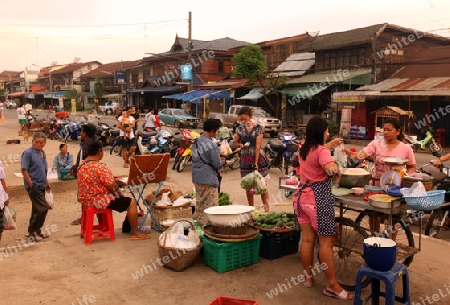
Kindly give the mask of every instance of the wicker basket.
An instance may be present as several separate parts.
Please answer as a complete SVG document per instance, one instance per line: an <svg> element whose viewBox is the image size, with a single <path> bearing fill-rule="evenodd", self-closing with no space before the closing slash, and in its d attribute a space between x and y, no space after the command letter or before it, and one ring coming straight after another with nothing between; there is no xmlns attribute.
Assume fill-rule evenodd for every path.
<svg viewBox="0 0 450 305"><path fill-rule="evenodd" d="M215 225L211 225L209 230L213 233L217 234L234 235L240 235L247 234L249 230L248 225L230 226Z"/></svg>
<svg viewBox="0 0 450 305"><path fill-rule="evenodd" d="M189 203L185 204L187 205L174 207L172 206L152 206L152 213L154 216L158 224L162 224L160 223L165 220L176 219L192 218L192 208L188 205Z"/></svg>
<svg viewBox="0 0 450 305"><path fill-rule="evenodd" d="M191 229L195 231L195 227L191 221L181 220L171 225L167 231L162 234L162 241L163 245L158 241L159 254L160 258L163 262L164 266L171 269L179 272L193 265L199 254L201 250L202 246L201 239L199 246L193 249L182 249L170 247L165 246L170 230L176 223L181 222L189 222ZM168 257L170 259L165 259Z"/></svg>

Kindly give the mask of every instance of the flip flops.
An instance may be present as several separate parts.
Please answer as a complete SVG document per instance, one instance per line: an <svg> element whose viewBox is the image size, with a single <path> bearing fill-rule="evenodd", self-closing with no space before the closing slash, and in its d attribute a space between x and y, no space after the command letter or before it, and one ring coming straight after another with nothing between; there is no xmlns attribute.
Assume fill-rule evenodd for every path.
<svg viewBox="0 0 450 305"><path fill-rule="evenodd" d="M152 237L148 234L140 233L136 235L132 235L130 238L131 241L146 240L150 239Z"/></svg>
<svg viewBox="0 0 450 305"><path fill-rule="evenodd" d="M354 296L349 294L344 288L339 294L338 294L325 288L322 293L326 296L335 298L341 300L345 301L349 300L353 300Z"/></svg>
<svg viewBox="0 0 450 305"><path fill-rule="evenodd" d="M302 278L301 282L305 288L312 288L313 286L313 282L309 283L306 283L306 279L305 276L302 276Z"/></svg>

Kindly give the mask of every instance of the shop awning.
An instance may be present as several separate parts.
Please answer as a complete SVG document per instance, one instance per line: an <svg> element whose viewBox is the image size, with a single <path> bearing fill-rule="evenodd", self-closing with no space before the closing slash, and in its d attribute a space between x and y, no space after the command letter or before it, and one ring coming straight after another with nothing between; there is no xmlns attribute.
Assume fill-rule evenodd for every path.
<svg viewBox="0 0 450 305"><path fill-rule="evenodd" d="M258 87L258 88L251 89L250 92L249 92L243 96L236 99L246 99L255 101L264 96L262 92L263 88ZM268 93L269 90L266 90L266 93Z"/></svg>
<svg viewBox="0 0 450 305"><path fill-rule="evenodd" d="M229 98L230 93L229 91L231 90L228 89L224 90L196 90L180 94L176 94L162 97L164 98L179 99L185 102L199 103L200 102L205 98L212 99Z"/></svg>
<svg viewBox="0 0 450 305"><path fill-rule="evenodd" d="M305 76L293 79L286 82L286 84L291 85L303 85L313 83L327 84L329 86L336 84L343 84L362 85L369 84L371 79L372 69L354 69L352 70L339 70L334 72L328 73L319 73L309 74Z"/></svg>
<svg viewBox="0 0 450 305"><path fill-rule="evenodd" d="M148 93L158 93L162 94L182 91L184 87L180 86L161 86L157 87L146 87L139 89L131 89L126 92L133 93L137 93L141 94Z"/></svg>
<svg viewBox="0 0 450 305"><path fill-rule="evenodd" d="M10 94L12 97L24 97L26 93L24 92L17 92Z"/></svg>
<svg viewBox="0 0 450 305"><path fill-rule="evenodd" d="M313 84L305 86L287 87L277 92L288 95L292 97L304 99L308 99L324 90L328 88L330 86L324 85L320 86L316 84Z"/></svg>

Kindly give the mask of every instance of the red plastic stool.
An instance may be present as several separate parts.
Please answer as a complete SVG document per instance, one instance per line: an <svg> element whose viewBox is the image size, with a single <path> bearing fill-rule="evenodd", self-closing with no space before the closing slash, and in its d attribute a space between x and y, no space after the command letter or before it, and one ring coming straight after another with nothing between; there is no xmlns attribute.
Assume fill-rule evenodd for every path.
<svg viewBox="0 0 450 305"><path fill-rule="evenodd" d="M112 212L110 208L102 209L98 209L94 207L88 206L83 206L82 213L80 238L85 238L85 244L89 246L92 242L92 240L107 238L111 241L115 241L114 225L113 221ZM94 216L100 214L103 216L99 217L101 221L98 225L94 225Z"/></svg>

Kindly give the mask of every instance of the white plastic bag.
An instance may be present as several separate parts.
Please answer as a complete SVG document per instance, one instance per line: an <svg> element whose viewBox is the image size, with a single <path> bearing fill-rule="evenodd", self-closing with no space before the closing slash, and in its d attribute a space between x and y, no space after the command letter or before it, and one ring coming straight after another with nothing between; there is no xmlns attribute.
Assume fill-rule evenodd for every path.
<svg viewBox="0 0 450 305"><path fill-rule="evenodd" d="M347 156L345 152L344 151L344 144L340 144L335 150L334 152L334 156L333 157L336 163L339 167L346 167L347 163Z"/></svg>
<svg viewBox="0 0 450 305"><path fill-rule="evenodd" d="M160 200L156 202L155 203L156 206L171 206L172 204L172 203L169 197L170 193L171 192L165 192L167 193L163 193L162 196L161 200Z"/></svg>
<svg viewBox="0 0 450 305"><path fill-rule="evenodd" d="M5 205L4 210L4 230L15 230L17 227L12 215L9 207Z"/></svg>
<svg viewBox="0 0 450 305"><path fill-rule="evenodd" d="M221 156L225 156L229 155L232 151L227 140L223 140L220 145L219 149L220 153Z"/></svg>
<svg viewBox="0 0 450 305"><path fill-rule="evenodd" d="M46 191L45 194L45 199L49 207L49 209L53 209L54 207L54 203L53 194L51 190L50 191Z"/></svg>
<svg viewBox="0 0 450 305"><path fill-rule="evenodd" d="M414 184L409 188L401 188L400 191L404 196L409 196L416 197L423 196L427 195L427 192L422 182L420 180L419 182L412 183Z"/></svg>
<svg viewBox="0 0 450 305"><path fill-rule="evenodd" d="M254 172L248 174L244 177L241 179L241 183L240 184L242 188L248 190L253 193L256 194L263 194L267 192L267 186L266 179L262 177L260 173L258 171L254 171Z"/></svg>

